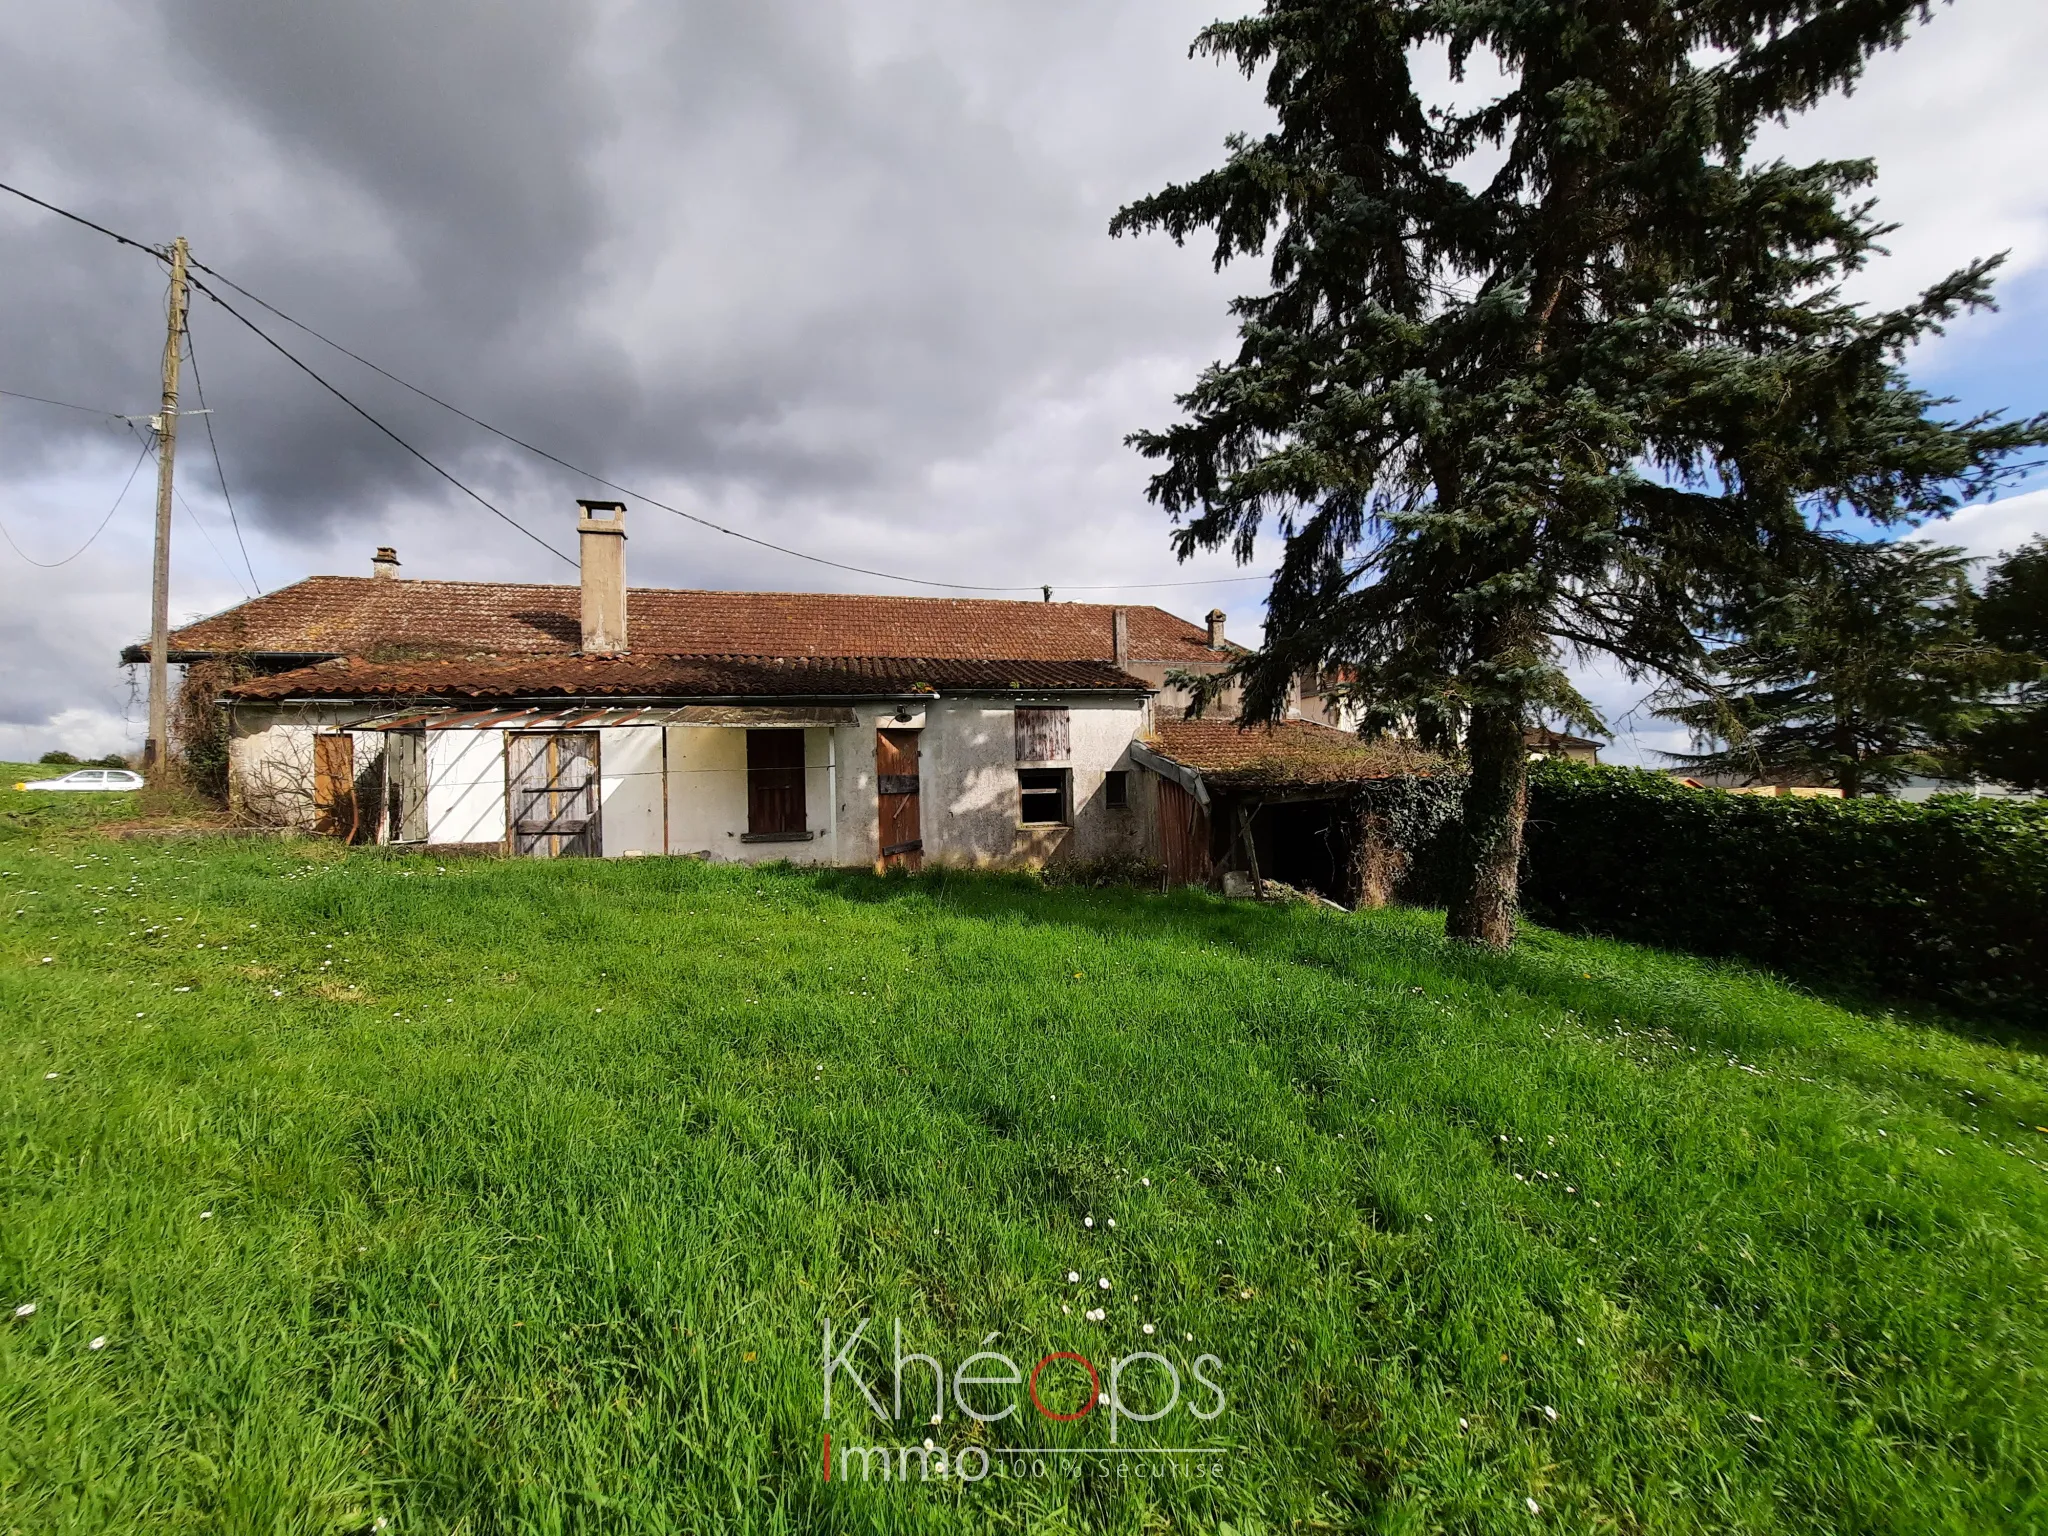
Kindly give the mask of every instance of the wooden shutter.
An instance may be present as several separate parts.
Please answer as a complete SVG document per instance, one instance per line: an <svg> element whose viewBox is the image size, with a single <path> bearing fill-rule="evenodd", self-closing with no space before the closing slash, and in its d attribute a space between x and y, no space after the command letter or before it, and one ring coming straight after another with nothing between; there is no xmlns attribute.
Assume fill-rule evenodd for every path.
<svg viewBox="0 0 2048 1536"><path fill-rule="evenodd" d="M1014 711L1016 759L1018 763L1066 763L1069 758L1069 711L1064 707L1019 707Z"/></svg>
<svg viewBox="0 0 2048 1536"><path fill-rule="evenodd" d="M807 829L804 776L804 732L800 729L748 729L747 734L748 776L748 831L751 836L799 835Z"/></svg>
<svg viewBox="0 0 2048 1536"><path fill-rule="evenodd" d="M351 839L355 836L358 820L355 787L353 737L345 733L317 734L314 739L314 795L315 831L322 835Z"/></svg>

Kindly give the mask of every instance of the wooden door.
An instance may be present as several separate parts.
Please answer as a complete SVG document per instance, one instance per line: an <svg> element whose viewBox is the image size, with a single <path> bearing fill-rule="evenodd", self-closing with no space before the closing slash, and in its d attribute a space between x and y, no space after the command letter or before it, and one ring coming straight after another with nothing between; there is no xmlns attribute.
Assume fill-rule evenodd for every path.
<svg viewBox="0 0 2048 1536"><path fill-rule="evenodd" d="M425 745L425 732L408 730L387 732L385 749L387 800L387 838L392 843L420 842L427 841Z"/></svg>
<svg viewBox="0 0 2048 1536"><path fill-rule="evenodd" d="M914 870L921 867L922 849L919 786L919 730L882 729L877 731L876 756L881 862L884 867L899 866Z"/></svg>
<svg viewBox="0 0 2048 1536"><path fill-rule="evenodd" d="M512 733L508 739L508 805L514 854L544 857L601 855L599 736L594 732Z"/></svg>
<svg viewBox="0 0 2048 1536"><path fill-rule="evenodd" d="M1170 885L1205 884L1211 873L1209 818L1195 798L1179 783L1162 777L1155 780L1159 853Z"/></svg>
<svg viewBox="0 0 2048 1536"><path fill-rule="evenodd" d="M353 736L345 733L322 733L314 736L314 794L315 832L352 841L359 825L355 789L354 750Z"/></svg>

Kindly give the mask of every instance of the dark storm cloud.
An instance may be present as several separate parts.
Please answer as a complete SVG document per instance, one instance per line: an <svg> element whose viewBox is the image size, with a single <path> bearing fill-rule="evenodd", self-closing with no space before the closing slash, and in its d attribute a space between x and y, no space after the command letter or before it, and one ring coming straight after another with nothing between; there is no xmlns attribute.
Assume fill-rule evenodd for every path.
<svg viewBox="0 0 2048 1536"><path fill-rule="evenodd" d="M13 142L34 145L9 171L148 239L183 229L201 259L421 383L603 472L741 485L757 494L860 488L973 442L1019 383L1090 365L1104 331L1157 328L1172 307L1133 289L1100 246L1108 202L1083 198L969 97L958 74L915 50L865 62L848 17L812 3L693 4L622 12L535 0L297 6L176 0L164 6L87 5L52 39L14 38L5 74L30 86L0 110ZM193 333L233 473L259 523L307 525L421 486L423 472L200 298ZM5 212L0 257L32 290L0 323L20 376L140 410L153 392L149 342L161 283L138 258L38 216ZM421 446L501 494L560 499L567 480L541 468L511 474L497 445L256 313L251 314ZM90 424L39 421L35 441L47 450Z"/></svg>
<svg viewBox="0 0 2048 1536"><path fill-rule="evenodd" d="M574 461L754 533L852 563L956 581L1059 584L1237 574L1221 556L1176 569L1124 433L1171 419L1171 395L1231 344L1225 302L1259 273L1210 274L1201 253L1103 233L1120 202L1214 165L1226 132L1261 127L1258 87L1185 54L1214 0L351 0L71 0L18 10L0 34L0 176L150 242L185 233L199 258L395 371ZM200 298L191 322L200 371L259 580L271 587L316 570L362 571L373 543L399 543L408 574L561 580L566 571L418 465ZM1824 152L1880 155L1887 211L1932 243L1900 264L1919 282L1981 250L2012 245L2024 265L2048 247L2032 125L2048 119L2026 65L2048 28L2035 0L1976 0L1874 71ZM0 387L146 414L157 396L164 277L150 260L0 196ZM0 749L119 745L128 693L108 662L147 622L148 476L98 543L76 562L45 573L0 550ZM0 521L41 558L73 550L107 508L136 450L127 426L0 398ZM562 547L577 479L493 440L253 310L281 339L411 440ZM801 589L917 590L795 561L638 510L631 553L636 582ZM248 586L201 431L186 424L171 606L179 618L231 604ZM1241 639L1257 629L1258 586L1126 593L1194 613L1221 602Z"/></svg>

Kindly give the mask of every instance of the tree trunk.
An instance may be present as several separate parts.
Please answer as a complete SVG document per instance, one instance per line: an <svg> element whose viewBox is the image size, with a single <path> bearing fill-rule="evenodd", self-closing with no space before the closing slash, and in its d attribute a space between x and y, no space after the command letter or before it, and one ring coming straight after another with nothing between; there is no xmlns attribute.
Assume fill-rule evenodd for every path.
<svg viewBox="0 0 2048 1536"><path fill-rule="evenodd" d="M1446 931L1449 936L1504 950L1513 943L1519 868L1527 794L1527 756L1519 711L1504 705L1487 705L1474 709L1466 743L1471 775L1463 800L1465 858L1460 887L1447 912Z"/></svg>

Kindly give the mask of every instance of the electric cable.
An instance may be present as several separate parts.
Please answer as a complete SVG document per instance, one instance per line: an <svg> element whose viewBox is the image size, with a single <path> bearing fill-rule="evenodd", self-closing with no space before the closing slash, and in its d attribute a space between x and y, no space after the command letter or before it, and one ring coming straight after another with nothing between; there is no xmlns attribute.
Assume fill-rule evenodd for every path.
<svg viewBox="0 0 2048 1536"><path fill-rule="evenodd" d="M391 429L247 318L200 280L192 279L192 286L222 308L287 360L412 456L524 536L573 568L579 563L515 520Z"/></svg>
<svg viewBox="0 0 2048 1536"><path fill-rule="evenodd" d="M111 238L119 243L142 251L159 259L168 259L168 252L165 248L152 246L120 234L85 217L48 202L9 184L0 183L0 191L11 193L28 202Z"/></svg>
<svg viewBox="0 0 2048 1536"><path fill-rule="evenodd" d="M173 493L177 506L182 509L188 521L204 540L229 579L238 589L248 592L242 578L212 538L188 500L174 486ZM249 592L251 598L260 594Z"/></svg>
<svg viewBox="0 0 2048 1536"><path fill-rule="evenodd" d="M187 356L192 368L194 385L223 496L238 547L253 588L259 595L262 589L253 569L227 483L210 413L207 409L203 387L190 328L188 314L185 336Z"/></svg>
<svg viewBox="0 0 2048 1536"><path fill-rule="evenodd" d="M1094 591L1154 590L1266 581L1263 575L1130 583L1053 584L1039 582L1001 585L952 582L911 576L838 561L747 534L607 479L488 422L402 378L293 317L211 267L188 256L188 266L211 277L282 320L383 377L480 428L593 483L726 536L775 552L822 566L899 583L959 591L988 592L1025 592L1037 590ZM195 278L192 285L416 458L534 542L573 566L576 562L515 521L405 441ZM166 251L129 238L3 182L0 189L150 255L166 260Z"/></svg>
<svg viewBox="0 0 2048 1536"><path fill-rule="evenodd" d="M85 542L70 555L54 562L43 562L27 555L14 540L3 524L0 524L0 535L18 556L30 564L43 569L53 569L67 564L83 555L92 545L108 525L124 500L142 464L151 454L153 445L145 441L143 448L109 511Z"/></svg>
<svg viewBox="0 0 2048 1536"><path fill-rule="evenodd" d="M853 565L785 546L739 531L610 480L480 418L383 367L292 316L202 262L190 259L188 265L213 277L262 308L316 340L405 389L480 428L593 483L714 531L772 551L844 571L909 584L967 591L1010 592L1042 590L1047 583L992 585L941 581ZM1264 576L1237 577L1133 583L1056 584L1061 590L1076 591L1154 589L1199 586L1266 580Z"/></svg>
<svg viewBox="0 0 2048 1536"><path fill-rule="evenodd" d="M16 391L0 389L0 396L69 409L80 412L117 420L124 419L121 413L112 412L73 403Z"/></svg>

